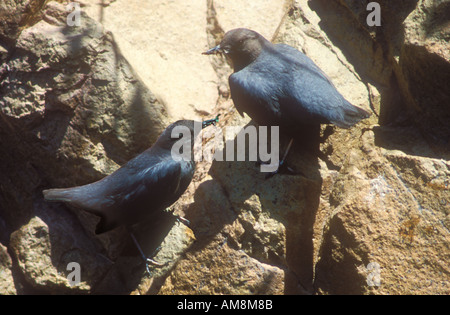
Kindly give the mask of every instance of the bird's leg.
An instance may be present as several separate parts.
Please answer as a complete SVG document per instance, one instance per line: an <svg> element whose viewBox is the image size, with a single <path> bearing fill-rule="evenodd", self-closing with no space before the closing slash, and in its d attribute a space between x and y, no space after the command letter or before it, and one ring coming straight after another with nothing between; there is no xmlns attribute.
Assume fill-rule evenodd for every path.
<svg viewBox="0 0 450 315"><path fill-rule="evenodd" d="M287 156L287 155L289 152L293 143L293 138L290 139L290 140L287 148L280 163L280 165L283 164Z"/></svg>
<svg viewBox="0 0 450 315"><path fill-rule="evenodd" d="M266 179L270 178L279 173L280 173L281 169L285 169L291 174L297 174L294 170L285 164L285 161L288 154L292 146L293 142L293 138L291 138L289 142L288 146L280 162L279 161L279 166L277 170L273 172L267 174L265 178Z"/></svg>
<svg viewBox="0 0 450 315"><path fill-rule="evenodd" d="M151 258L146 257L137 240L131 230L128 230L131 237L140 254L146 265L146 270L149 276L151 273L149 268L149 264L151 264L156 266L161 267L165 266L167 263L165 263L163 264L158 262ZM160 249L160 247L158 247L153 253L151 257L154 257Z"/></svg>

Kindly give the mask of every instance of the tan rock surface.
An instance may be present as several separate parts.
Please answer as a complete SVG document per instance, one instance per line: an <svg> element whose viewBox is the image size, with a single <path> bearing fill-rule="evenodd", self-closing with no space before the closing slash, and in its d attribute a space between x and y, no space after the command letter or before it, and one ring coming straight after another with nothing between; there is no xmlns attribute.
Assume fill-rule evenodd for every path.
<svg viewBox="0 0 450 315"><path fill-rule="evenodd" d="M207 49L206 20L206 1L187 1L183 2L159 0L155 1L134 1L118 0L102 8L99 1L86 2L88 14L99 21L112 33L124 55L145 83L167 106L170 116L175 119L198 119L213 112L217 101L218 94L216 81L217 77L207 59L200 54Z"/></svg>
<svg viewBox="0 0 450 315"><path fill-rule="evenodd" d="M279 1L263 0L248 2L245 3L238 0L209 0L208 2L215 8L215 17L220 27L225 31L241 27L255 30L265 37L271 39L274 35L286 11L288 1Z"/></svg>
<svg viewBox="0 0 450 315"><path fill-rule="evenodd" d="M450 198L449 103L449 75L447 3L428 0L399 2L381 1L382 27L368 27L366 2L343 0L254 1L243 7L242 2L217 0L182 2L161 0L148 2L107 1L102 11L94 2L83 1L86 36L66 36L77 32L57 26L64 14L54 2L27 17L23 9L27 1L18 5L18 14L0 25L0 59L4 63L0 70L0 171L0 242L0 283L1 293L61 293L200 294L450 294ZM266 181L254 162L201 161L188 191L173 205L173 211L191 220L189 228L170 221L144 222L137 230L148 254L162 244L156 258L171 264L145 277L141 261L121 229L99 237L92 234L96 221L90 214L42 201L41 190L50 186L86 183L104 176L149 144L165 125L180 117L210 118L220 113L219 127L252 125L249 117L239 117L230 99L227 79L232 69L222 56L201 56L201 52L217 43L228 29L243 26L253 28L272 40L289 44L309 55L330 77L345 97L374 115L349 130L323 126L320 158L295 145L286 162L303 175L278 175ZM66 249L90 272L84 276L82 289L68 287L64 274ZM214 145L211 136L202 141L208 150ZM281 139L281 151L287 146L287 139ZM24 19L33 23L19 27Z"/></svg>
<svg viewBox="0 0 450 315"><path fill-rule="evenodd" d="M4 295L14 295L18 293L14 285L14 280L11 269L12 269L12 260L10 256L7 251L7 248L0 243L0 292Z"/></svg>

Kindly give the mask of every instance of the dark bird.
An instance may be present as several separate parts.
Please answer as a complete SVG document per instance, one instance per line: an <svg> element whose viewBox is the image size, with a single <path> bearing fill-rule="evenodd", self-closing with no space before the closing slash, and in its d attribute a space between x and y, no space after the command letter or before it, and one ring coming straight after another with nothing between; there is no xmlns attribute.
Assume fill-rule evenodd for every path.
<svg viewBox="0 0 450 315"><path fill-rule="evenodd" d="M135 224L146 218L159 213L177 201L187 188L191 181L195 170L195 162L193 158L193 150L194 140L201 129L217 122L219 117L196 124L199 128L194 128L195 121L189 120L181 120L172 124L165 129L154 144L148 149L128 162L113 173L94 183L70 188L52 189L43 191L44 198L49 201L60 201L95 214L101 218L96 228L96 234L104 233L120 226L126 226L134 242L145 261L148 272L148 263L159 264L144 255L130 228ZM179 148L191 148L191 155L187 157L181 150L171 150L176 142ZM176 127L182 127L190 133L190 137L183 133L177 133Z"/></svg>
<svg viewBox="0 0 450 315"><path fill-rule="evenodd" d="M313 61L300 51L286 44L273 44L257 32L243 28L239 28L228 31L219 45L203 53L207 55L214 54L221 52L230 58L235 72L229 78L229 84L232 99L236 108L241 115L245 112L259 125L270 126L279 126L280 131L290 136L291 140L285 153L280 163L281 167L292 144L293 138L307 137L304 131L319 130L320 124L333 124L342 128L349 128L361 120L371 116L368 112L349 103L337 90L329 78Z"/></svg>

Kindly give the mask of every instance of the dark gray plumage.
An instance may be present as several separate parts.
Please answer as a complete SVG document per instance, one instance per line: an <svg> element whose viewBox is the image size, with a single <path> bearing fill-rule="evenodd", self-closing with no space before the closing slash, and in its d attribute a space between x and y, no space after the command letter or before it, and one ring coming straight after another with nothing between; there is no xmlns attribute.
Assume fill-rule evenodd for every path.
<svg viewBox="0 0 450 315"><path fill-rule="evenodd" d="M195 169L195 161L193 157L194 140L197 135L194 126L195 122L190 120L180 120L167 127L159 137L153 146L134 158L110 175L96 182L82 186L67 188L43 190L44 199L51 201L60 201L85 210L102 217L96 228L97 234L106 232L120 226L126 226L146 265L146 270L150 274L149 263L160 266L163 265L145 256L144 252L131 231L131 226L152 215L156 215L177 201L187 188L192 180ZM191 158L186 158L185 154L172 149L175 143L181 148L191 148ZM173 138L172 133L176 127L187 127L190 133L190 138L184 133L177 134L176 130ZM218 116L214 119L208 120L198 124L203 128L218 122ZM178 218L186 223L187 219Z"/></svg>
<svg viewBox="0 0 450 315"><path fill-rule="evenodd" d="M296 134L300 127L327 123L331 123L343 128L348 128L365 118L371 116L368 112L349 103L337 90L331 81L313 61L301 52L294 48L285 44L273 44L256 32L247 29L239 28L227 32L219 45L204 53L207 54L222 52L231 58L234 68L234 72L229 78L231 95L236 108L242 116L245 112L260 125L280 126L280 129L295 138L302 135Z"/></svg>
<svg viewBox="0 0 450 315"><path fill-rule="evenodd" d="M236 108L241 115L245 112L257 123L264 126L279 126L280 131L290 136L291 140L279 166L282 166L294 139L299 139L303 142L309 138L314 141L314 134L318 133L320 124L331 123L343 128L349 128L361 120L371 116L368 112L349 103L337 90L331 81L313 61L301 52L294 48L285 44L273 44L256 32L248 29L240 28L227 32L220 44L204 53L208 55L222 52L232 60L234 72L229 78L231 96ZM275 172L270 174L266 178L272 176Z"/></svg>
<svg viewBox="0 0 450 315"><path fill-rule="evenodd" d="M173 145L178 141L191 141L188 145L193 146L194 140L194 121L186 120L181 120L172 124L164 130L153 146L134 158L110 175L96 182L82 186L67 188L43 190L44 198L50 201L61 201L95 214L102 217L96 229L96 233L103 233L122 225L131 226L139 222L143 219L165 209L175 202L183 193L191 182L195 168L195 161L192 159L188 161L184 160L176 161L172 158L171 150ZM172 131L177 126L187 126L191 133L191 138L171 137ZM203 123L203 127L216 123L211 120Z"/></svg>

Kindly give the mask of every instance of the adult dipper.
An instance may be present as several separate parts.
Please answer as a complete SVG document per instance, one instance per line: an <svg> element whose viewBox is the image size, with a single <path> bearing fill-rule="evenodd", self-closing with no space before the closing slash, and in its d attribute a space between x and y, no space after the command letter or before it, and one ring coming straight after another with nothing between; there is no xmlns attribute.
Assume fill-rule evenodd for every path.
<svg viewBox="0 0 450 315"><path fill-rule="evenodd" d="M286 44L273 44L257 32L243 28L239 28L228 31L219 45L203 53L207 55L214 54L221 52L230 58L233 64L234 72L229 78L231 96L236 108L241 115L245 112L259 125L274 126L279 126L280 131L288 135L291 139L280 164L282 166L294 139L310 136L306 132L319 129L320 124L327 124L331 123L342 128L349 128L361 120L371 116L368 112L349 103L337 90L329 78L313 61L300 51Z"/></svg>
<svg viewBox="0 0 450 315"><path fill-rule="evenodd" d="M131 230L131 226L152 215L156 215L174 203L184 192L192 180L196 164L192 156L194 140L201 129L217 122L217 118L197 123L191 120L180 120L168 126L162 133L151 147L125 164L113 173L98 181L87 185L68 188L43 190L44 198L49 201L61 201L100 216L101 219L96 228L96 234L107 232L119 226L126 226L146 265L147 272L149 272L148 263L161 265L155 261L145 256ZM183 153L178 150L173 150L175 143L178 148L183 148ZM184 222L188 221L180 217Z"/></svg>

